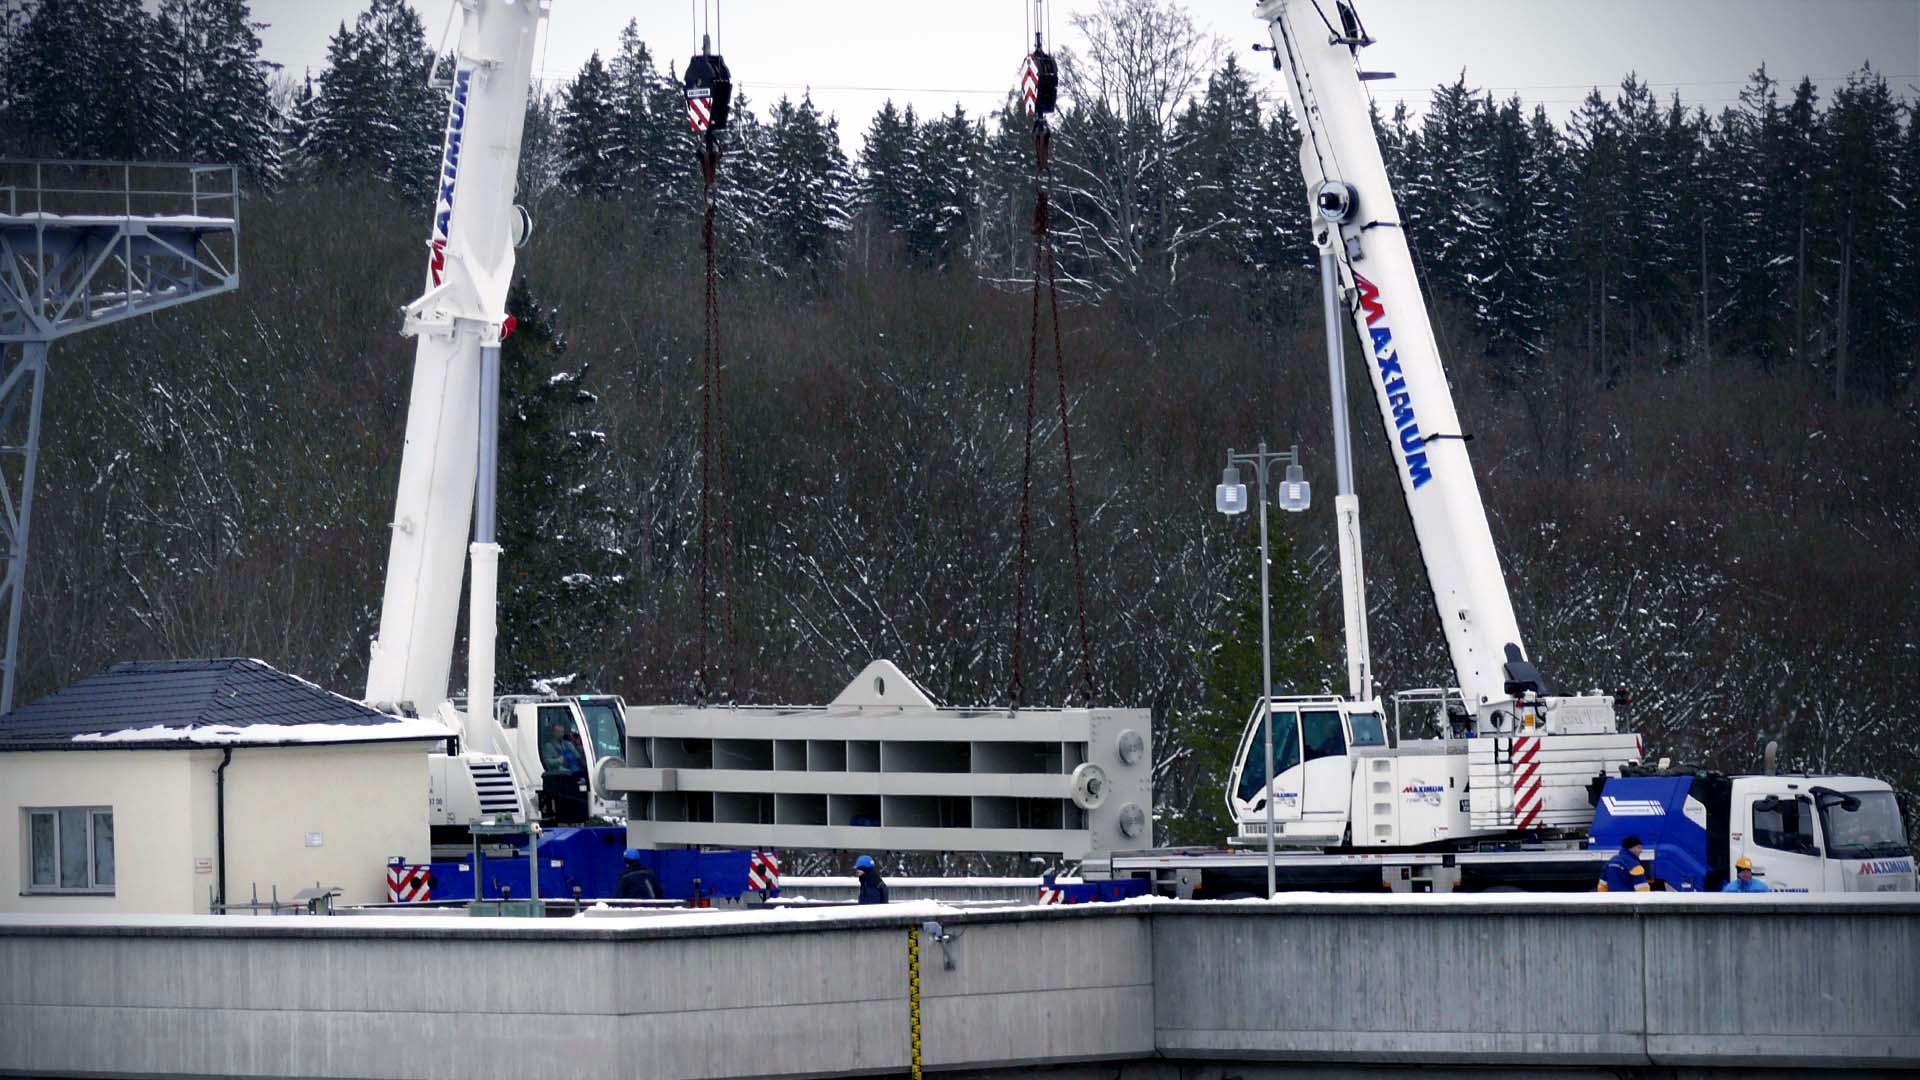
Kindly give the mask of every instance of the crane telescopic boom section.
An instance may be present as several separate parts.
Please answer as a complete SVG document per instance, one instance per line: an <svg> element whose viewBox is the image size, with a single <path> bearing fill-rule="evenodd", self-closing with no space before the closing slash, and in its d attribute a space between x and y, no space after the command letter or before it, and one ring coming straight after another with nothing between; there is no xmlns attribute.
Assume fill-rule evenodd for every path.
<svg viewBox="0 0 1920 1080"><path fill-rule="evenodd" d="M486 606L486 618L472 618L473 651L485 654L473 693L491 697L492 587L491 484L479 465L483 435L493 429L482 363L497 363L516 244L524 239L531 223L512 205L535 41L550 0L460 0L461 26L454 57L449 110L432 217L425 293L405 309L404 331L418 341L380 627L371 654L366 700L388 704L407 702L427 714L446 701L469 528L475 526L475 607ZM483 487L476 521L476 477Z"/></svg>
<svg viewBox="0 0 1920 1080"><path fill-rule="evenodd" d="M1284 74L1303 127L1301 160L1319 240L1334 252L1347 311L1362 343L1371 382L1466 706L1482 714L1511 700L1508 683L1530 681L1520 634L1378 144L1355 57L1364 33L1348 5L1330 0L1266 0L1256 12L1270 27L1276 64Z"/></svg>

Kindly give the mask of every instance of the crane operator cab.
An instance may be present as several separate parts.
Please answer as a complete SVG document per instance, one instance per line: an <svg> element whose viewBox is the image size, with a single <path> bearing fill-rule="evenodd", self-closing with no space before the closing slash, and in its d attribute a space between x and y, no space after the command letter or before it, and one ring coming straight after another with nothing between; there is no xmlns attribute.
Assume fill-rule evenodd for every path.
<svg viewBox="0 0 1920 1080"><path fill-rule="evenodd" d="M1235 843L1265 843L1268 799L1272 800L1276 844L1323 846L1342 844L1349 828L1356 762L1389 752L1379 701L1351 702L1336 696L1295 696L1266 699L1256 704L1241 739L1227 791L1228 810L1239 826ZM1266 739L1262 711L1271 710L1274 783L1266 783Z"/></svg>
<svg viewBox="0 0 1920 1080"><path fill-rule="evenodd" d="M530 788L541 821L575 825L596 819L625 820L625 797L608 792L606 770L625 766L624 702L616 696L597 695L575 697L507 696L497 699L496 710L503 740L525 787Z"/></svg>

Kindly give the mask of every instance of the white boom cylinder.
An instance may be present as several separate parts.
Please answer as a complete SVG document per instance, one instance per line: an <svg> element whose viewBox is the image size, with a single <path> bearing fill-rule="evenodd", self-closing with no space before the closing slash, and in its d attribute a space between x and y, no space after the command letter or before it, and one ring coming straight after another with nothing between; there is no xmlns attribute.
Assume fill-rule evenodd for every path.
<svg viewBox="0 0 1920 1080"><path fill-rule="evenodd" d="M514 264L513 241L517 215L512 205L535 40L549 0L460 0L462 14L431 231L426 293L406 309L403 332L417 337L418 343L380 626L371 656L366 700L391 704L407 702L427 714L446 698L459 611L458 602L476 480L481 345L499 342ZM492 641L491 605L484 634Z"/></svg>
<svg viewBox="0 0 1920 1080"><path fill-rule="evenodd" d="M1356 210L1338 229L1335 257L1344 286L1350 289L1348 310L1369 357L1371 380L1457 676L1469 707L1484 715L1488 707L1505 701L1504 647L1510 643L1524 649L1403 229L1372 127L1353 47L1338 38L1345 32L1334 0L1265 0L1256 11L1268 23L1277 58L1303 126L1301 161L1308 192L1317 192L1325 180L1350 186Z"/></svg>

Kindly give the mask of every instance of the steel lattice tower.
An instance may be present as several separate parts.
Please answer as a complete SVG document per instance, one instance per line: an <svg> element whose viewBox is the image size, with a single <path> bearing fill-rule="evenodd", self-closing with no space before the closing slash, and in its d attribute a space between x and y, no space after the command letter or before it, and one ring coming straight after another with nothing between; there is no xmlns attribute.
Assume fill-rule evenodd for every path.
<svg viewBox="0 0 1920 1080"><path fill-rule="evenodd" d="M48 352L54 339L238 288L239 280L239 187L234 167L180 164L0 160L0 567L0 602L6 603L6 637L0 693L0 714L12 710Z"/></svg>

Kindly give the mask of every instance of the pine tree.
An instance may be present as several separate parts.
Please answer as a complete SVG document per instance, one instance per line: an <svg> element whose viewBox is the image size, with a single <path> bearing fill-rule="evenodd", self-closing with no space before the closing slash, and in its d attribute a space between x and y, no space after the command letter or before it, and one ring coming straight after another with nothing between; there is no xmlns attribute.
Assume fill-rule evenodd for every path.
<svg viewBox="0 0 1920 1080"><path fill-rule="evenodd" d="M1816 218L1824 224L1816 247L1831 312L1832 385L1836 399L1845 400L1854 390L1865 390L1884 399L1911 375L1901 351L1900 321L1890 300L1900 291L1902 231L1913 211L1902 213L1894 205L1900 179L1897 170L1901 147L1900 103L1894 99L1884 78L1864 67L1838 88L1820 126L1819 167L1814 193Z"/></svg>
<svg viewBox="0 0 1920 1080"><path fill-rule="evenodd" d="M1542 310L1542 283L1536 278L1531 233L1540 226L1537 200L1542 193L1529 187L1534 159L1531 143L1533 133L1516 95L1496 107L1489 101L1481 106L1488 125L1485 208L1488 230L1478 263L1483 269L1472 290L1478 299L1477 320L1493 353L1528 354L1542 352L1546 327Z"/></svg>
<svg viewBox="0 0 1920 1080"><path fill-rule="evenodd" d="M339 177L371 175L392 185L407 198L424 203L435 193L439 158L444 148L448 104L444 94L429 84L437 66L426 41L423 21L403 0L372 0L350 29L344 22L329 43L329 65L322 75L301 153L319 173Z"/></svg>
<svg viewBox="0 0 1920 1080"><path fill-rule="evenodd" d="M274 184L282 174L279 122L272 105L269 77L279 66L261 59L258 31L265 26L251 19L246 0L162 0L154 30L158 73L154 95L159 140L164 153L179 160L238 165L255 183Z"/></svg>
<svg viewBox="0 0 1920 1080"><path fill-rule="evenodd" d="M617 612L631 593L630 561L620 542L623 514L608 488L608 456L605 433L597 429L600 401L588 387L588 370L565 370L567 340L557 327L558 313L539 304L523 277L511 289L506 307L517 323L501 347L500 491L497 534L502 548L499 619L502 682L511 685L581 673L588 685L598 685L605 672L579 670L582 657L608 657L618 637Z"/></svg>
<svg viewBox="0 0 1920 1080"><path fill-rule="evenodd" d="M953 113L918 126L912 146L913 185L910 191L909 248L917 257L937 267L964 264L968 243L980 213L978 173L986 152L984 132L957 104Z"/></svg>
<svg viewBox="0 0 1920 1080"><path fill-rule="evenodd" d="M1623 150L1618 114L1614 104L1595 87L1571 117L1568 129L1570 155L1569 280L1565 285L1578 293L1571 306L1579 319L1578 333L1597 372L1610 371L1609 358L1614 346L1609 317L1619 279L1618 248L1624 200L1632 196L1620 184Z"/></svg>
<svg viewBox="0 0 1920 1080"><path fill-rule="evenodd" d="M859 190L861 203L871 210L880 226L890 233L905 235L913 218L913 194L918 181L914 148L918 125L912 107L900 111L889 98L875 116L866 134L859 159Z"/></svg>
<svg viewBox="0 0 1920 1080"><path fill-rule="evenodd" d="M1205 95L1190 105L1174 124L1170 155L1175 186L1169 193L1176 235L1168 238L1177 258L1187 247L1212 252L1222 266L1251 269L1262 264L1266 225L1285 223L1298 229L1302 218L1275 212L1282 206L1303 206L1304 191L1293 191L1279 207L1266 202L1261 180L1270 175L1266 134L1258 99L1238 60L1230 54L1225 64L1209 78Z"/></svg>
<svg viewBox="0 0 1920 1080"><path fill-rule="evenodd" d="M776 265L788 268L821 266L832 257L849 227L854 185L850 169L839 144L836 121L822 118L808 96L796 104L784 97L775 108L767 128L765 166L768 238Z"/></svg>
<svg viewBox="0 0 1920 1080"><path fill-rule="evenodd" d="M1197 714L1182 720L1178 737L1191 756L1186 786L1194 800L1169 827L1169 843L1223 845L1234 826L1226 814L1225 790L1242 733L1261 696L1262 645L1257 531L1251 522L1236 544L1235 593L1221 605L1222 623L1213 630L1203 671L1203 701ZM1285 530L1274 528L1269 533L1269 609L1273 694L1326 693L1328 673L1327 660L1312 619L1313 588L1295 559Z"/></svg>
<svg viewBox="0 0 1920 1080"><path fill-rule="evenodd" d="M630 189L648 192L656 199L667 198L686 171L677 136L685 121L677 86L664 86L671 94L662 94L664 78L644 41L640 38L635 19L622 30L619 49L608 66L611 83L613 128L616 142L612 153L622 179Z"/></svg>
<svg viewBox="0 0 1920 1080"><path fill-rule="evenodd" d="M543 200L560 185L565 163L565 156L560 134L559 107L553 96L543 91L537 83L530 85L523 126L521 152L516 181L516 191L525 206L537 212Z"/></svg>
<svg viewBox="0 0 1920 1080"><path fill-rule="evenodd" d="M1529 121L1526 157L1516 198L1524 200L1522 237L1526 251L1523 271L1528 282L1516 290L1519 297L1533 296L1533 318L1537 320L1535 333L1542 336L1561 330L1571 309L1563 287L1568 271L1568 207L1571 200L1571 170L1565 138L1542 106L1536 105Z"/></svg>
<svg viewBox="0 0 1920 1080"><path fill-rule="evenodd" d="M563 180L573 193L598 198L610 197L621 190L623 173L618 136L614 129L614 87L611 75L595 50L573 80L563 89L560 119L561 141L564 155Z"/></svg>
<svg viewBox="0 0 1920 1080"><path fill-rule="evenodd" d="M1902 222L1898 234L1896 288L1893 294L1896 333L1903 343L1894 351L1899 358L1900 370L1896 372L1900 391L1910 386L1916 372L1920 372L1920 108L1909 102L1906 125L1899 149L1897 186L1891 201Z"/></svg>
<svg viewBox="0 0 1920 1080"><path fill-rule="evenodd" d="M31 16L8 63L15 86L15 108L24 149L45 156L88 159L138 159L152 156L156 133L152 118L154 78L151 21L137 0L42 0Z"/></svg>
<svg viewBox="0 0 1920 1080"><path fill-rule="evenodd" d="M25 0L0 0L0 156L23 154L27 141L25 118L20 111L20 95L24 89L19 74L25 62L23 43L29 19L29 9Z"/></svg>
<svg viewBox="0 0 1920 1080"><path fill-rule="evenodd" d="M1430 290L1467 301L1479 322L1486 319L1487 301L1481 287L1492 271L1485 261L1491 226L1488 218L1487 127L1476 91L1467 87L1464 71L1455 83L1440 87L1429 104L1415 152L1409 151L1415 174L1408 181L1408 205L1403 207L1416 260Z"/></svg>

